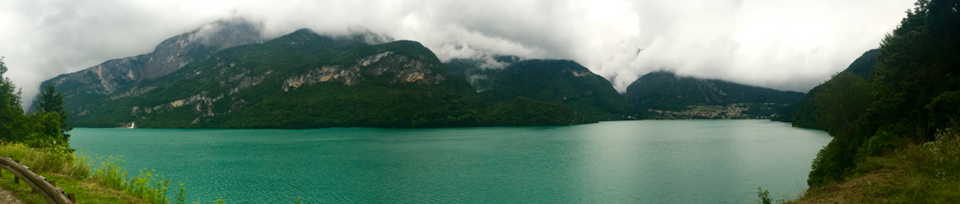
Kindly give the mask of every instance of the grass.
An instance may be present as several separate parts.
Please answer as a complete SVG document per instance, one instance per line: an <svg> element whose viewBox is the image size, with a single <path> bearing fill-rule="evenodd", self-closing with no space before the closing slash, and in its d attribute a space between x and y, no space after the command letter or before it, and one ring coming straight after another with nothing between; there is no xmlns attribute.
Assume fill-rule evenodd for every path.
<svg viewBox="0 0 960 204"><path fill-rule="evenodd" d="M30 148L23 144L19 143L0 143L0 156L13 158L14 160L30 167L32 171L37 172L60 174L72 177L81 178L85 178L89 173L89 164L84 157L78 157L73 154L72 151L62 147L40 149Z"/></svg>
<svg viewBox="0 0 960 204"><path fill-rule="evenodd" d="M75 193L78 203L148 203L141 199L124 192L104 186L95 180L89 179L82 180L63 175L42 173L40 175L57 182L57 186L69 193ZM33 192L31 187L22 182L18 184L13 183L13 174L6 171L0 177L0 185L3 189L12 191L16 196L26 203L47 203L39 194Z"/></svg>
<svg viewBox="0 0 960 204"><path fill-rule="evenodd" d="M816 188L808 189L800 199L788 203L954 203L960 199L960 132L954 129L949 129L938 133L938 141L921 144L910 144L893 152L881 157L869 157L859 163L853 174L843 182L827 184Z"/></svg>
<svg viewBox="0 0 960 204"><path fill-rule="evenodd" d="M98 157L99 166L93 168L91 178L97 180L104 185L112 189L116 189L130 194L135 197L143 199L152 203L170 203L166 194L170 184L170 180L163 177L162 174L154 170L140 170L138 176L128 177L128 171L121 165L124 161L122 155L115 157L111 156L107 157ZM185 196L184 188L180 188L179 196ZM177 199L179 201L184 199Z"/></svg>
<svg viewBox="0 0 960 204"><path fill-rule="evenodd" d="M165 195L171 182L155 170L140 170L138 175L130 177L125 168L121 165L123 161L122 156L99 157L96 162L100 164L92 169L87 156L79 155L65 148L34 149L18 143L0 143L0 156L10 157L29 167L36 173L57 182L57 186L69 193L75 193L78 203L169 203L170 198ZM0 186L7 190L13 191L16 196L27 203L44 203L45 201L28 186L22 182L18 184L13 183L13 174L7 171L0 178ZM185 189L181 183L176 199L177 203L185 203L186 196Z"/></svg>

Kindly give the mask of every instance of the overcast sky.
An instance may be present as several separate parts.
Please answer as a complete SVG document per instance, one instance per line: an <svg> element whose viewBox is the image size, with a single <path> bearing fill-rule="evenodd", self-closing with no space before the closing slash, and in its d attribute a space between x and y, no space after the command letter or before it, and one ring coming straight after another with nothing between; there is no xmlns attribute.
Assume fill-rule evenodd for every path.
<svg viewBox="0 0 960 204"><path fill-rule="evenodd" d="M22 88L25 101L36 94L40 82L60 74L78 71L112 59L148 53L163 40L220 19L242 17L264 25L264 35L274 37L302 28L310 28L319 33L342 34L351 30L364 29L401 39L418 40L435 52L443 60L459 57L478 57L496 54L517 55L526 58L551 58L575 60L600 75L612 80L615 87L621 92L640 75L656 70L673 70L683 75L721 79L764 87L805 92L844 68L863 52L877 47L883 36L895 28L915 0L542 0L434 0L346 0L342 1L292 0L206 1L190 0L139 1L131 0L2 0L0 4L0 53L10 70L6 75Z"/></svg>

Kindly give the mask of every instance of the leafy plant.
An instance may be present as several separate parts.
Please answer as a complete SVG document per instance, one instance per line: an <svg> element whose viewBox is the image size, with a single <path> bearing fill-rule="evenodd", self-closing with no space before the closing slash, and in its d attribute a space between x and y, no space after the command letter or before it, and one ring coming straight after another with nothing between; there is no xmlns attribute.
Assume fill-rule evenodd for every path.
<svg viewBox="0 0 960 204"><path fill-rule="evenodd" d="M758 187L758 194L757 192L761 204L772 204L771 199L769 195L770 194L769 191L763 189Z"/></svg>

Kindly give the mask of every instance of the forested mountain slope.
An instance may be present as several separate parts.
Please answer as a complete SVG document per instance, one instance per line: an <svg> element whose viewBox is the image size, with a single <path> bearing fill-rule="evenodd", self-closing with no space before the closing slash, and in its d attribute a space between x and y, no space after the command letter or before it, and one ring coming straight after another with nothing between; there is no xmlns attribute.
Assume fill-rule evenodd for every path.
<svg viewBox="0 0 960 204"><path fill-rule="evenodd" d="M454 59L444 64L450 73L466 78L477 90L484 99L492 103L499 103L508 102L517 97L524 97L537 100L561 104L580 112L604 120L626 119L634 112L623 97L618 93L607 79L595 74L588 69L573 61L567 60L533 59L524 60L511 56L500 56L495 58L496 62L492 65L488 62L475 59Z"/></svg>
<svg viewBox="0 0 960 204"><path fill-rule="evenodd" d="M819 129L826 129L826 125L821 124L828 121L819 118L816 112L819 108L822 102L818 102L816 99L823 91L824 87L836 86L839 80L832 79L811 89L801 100L780 112L779 117L774 119L780 121L793 123L793 126L799 127ZM866 52L852 63L844 70L837 75L851 75L848 77L855 77L865 81L866 84L872 82L872 71L876 62L878 50L873 49ZM869 93L851 93L855 95L863 95Z"/></svg>
<svg viewBox="0 0 960 204"><path fill-rule="evenodd" d="M798 92L782 91L745 85L719 80L679 76L671 72L661 71L655 71L642 76L628 86L624 95L629 103L642 115L649 118L768 118L780 109L799 100L804 95Z"/></svg>

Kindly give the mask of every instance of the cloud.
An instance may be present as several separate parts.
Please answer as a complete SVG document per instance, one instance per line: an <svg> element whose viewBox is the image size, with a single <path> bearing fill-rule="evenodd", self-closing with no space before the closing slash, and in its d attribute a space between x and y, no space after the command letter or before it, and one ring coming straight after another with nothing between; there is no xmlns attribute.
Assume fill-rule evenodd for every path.
<svg viewBox="0 0 960 204"><path fill-rule="evenodd" d="M219 19L241 17L262 23L267 37L276 37L301 28L310 28L319 33L344 34L360 29L420 42L435 52L443 60L466 57L487 57L493 55L515 55L527 58L547 58L572 59L612 81L620 92L640 75L656 70L673 70L681 74L707 78L714 78L779 89L806 91L844 68L864 51L877 47L884 34L893 30L908 8L912 7L913 0L775 0L634 0L535 0L527 1L495 0L473 1L411 0L403 1L381 0L326 1L304 0L275 1L259 0L237 1L202 1L182 0L160 1L98 0L0 1L0 53L11 70L7 75L23 90L26 101L36 94L40 82L58 75L93 66L106 60L149 53L160 41Z"/></svg>

